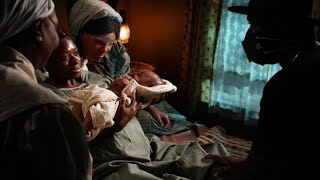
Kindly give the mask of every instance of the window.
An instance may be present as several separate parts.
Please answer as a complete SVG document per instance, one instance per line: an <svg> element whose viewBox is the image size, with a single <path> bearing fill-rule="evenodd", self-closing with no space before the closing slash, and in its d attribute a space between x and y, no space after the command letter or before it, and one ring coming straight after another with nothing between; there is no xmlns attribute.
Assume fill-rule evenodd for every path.
<svg viewBox="0 0 320 180"><path fill-rule="evenodd" d="M226 109L231 110L237 114L241 113L239 117L244 118L248 124L256 124L260 108L260 101L264 86L269 79L277 72L281 69L279 65L268 65L262 66L249 62L243 49L241 43L249 26L245 15L228 12L227 7L234 5L244 5L248 3L248 0L224 0L220 23L218 40L214 58L213 71L213 77L211 85L211 91L209 103L210 108L212 111L221 112L221 110Z"/></svg>

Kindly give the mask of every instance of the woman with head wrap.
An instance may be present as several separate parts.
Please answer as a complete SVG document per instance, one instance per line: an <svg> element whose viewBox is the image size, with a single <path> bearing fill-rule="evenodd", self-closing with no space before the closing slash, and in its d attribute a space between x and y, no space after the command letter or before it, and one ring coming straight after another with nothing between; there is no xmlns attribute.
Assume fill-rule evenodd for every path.
<svg viewBox="0 0 320 180"><path fill-rule="evenodd" d="M120 24L122 23L122 19L119 13L114 10L114 9L104 2L96 0L80 0L75 3L71 9L69 17L70 27L71 34L75 37L77 45L79 49L80 55L88 61L87 67L91 71L101 74L110 75L113 79L122 76L129 75L130 69L129 62L130 64L130 58L122 44L117 41L120 29Z"/></svg>
<svg viewBox="0 0 320 180"><path fill-rule="evenodd" d="M24 0L1 0L0 5L0 79L1 84L0 95L0 144L1 149L0 158L0 169L1 179L67 179L74 180L91 178L89 171L89 156L88 147L82 127L69 109L62 102L56 95L39 85L38 84L35 75L35 70L45 65L52 51L58 45L59 41L56 30L58 23L54 10L54 5L52 0L36 0L32 1Z"/></svg>
<svg viewBox="0 0 320 180"><path fill-rule="evenodd" d="M96 0L78 0L73 6L70 11L69 20L71 34L75 37L76 43L79 48L80 55L88 62L87 66L89 70L101 74L109 75L114 78L121 76L127 76L130 72L130 58L123 45L117 41L119 35L120 27L122 20L121 16L114 9L104 2ZM137 116L145 132L161 135L168 135L190 129L193 124L189 122L165 101L158 104L149 106L144 110L138 112ZM168 113L175 121L170 122L168 115Z"/></svg>

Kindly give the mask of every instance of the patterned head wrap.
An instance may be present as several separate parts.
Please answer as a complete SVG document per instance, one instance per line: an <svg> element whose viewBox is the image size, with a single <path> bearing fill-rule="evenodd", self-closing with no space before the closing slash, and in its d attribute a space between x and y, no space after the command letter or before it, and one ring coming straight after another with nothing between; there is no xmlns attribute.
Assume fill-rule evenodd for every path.
<svg viewBox="0 0 320 180"><path fill-rule="evenodd" d="M115 20L121 24L122 22L122 18L118 12L117 12L110 6L106 3L102 1L96 0L78 0L73 6L71 9L69 17L70 30L71 34L75 37L77 36L81 28L85 26L89 21L105 17L110 17Z"/></svg>
<svg viewBox="0 0 320 180"><path fill-rule="evenodd" d="M48 17L54 10L54 4L52 0L1 0L0 3L0 44L11 37L19 33L29 27L33 23L37 20L43 18Z"/></svg>

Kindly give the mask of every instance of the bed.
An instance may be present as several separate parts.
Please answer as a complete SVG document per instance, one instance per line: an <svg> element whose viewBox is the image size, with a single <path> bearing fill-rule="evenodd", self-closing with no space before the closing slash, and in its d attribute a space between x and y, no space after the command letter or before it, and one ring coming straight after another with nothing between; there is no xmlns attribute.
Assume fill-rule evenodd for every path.
<svg viewBox="0 0 320 180"><path fill-rule="evenodd" d="M205 127L204 125L198 124L197 124L190 130L171 135L164 135L159 138L164 141L169 141L175 143L181 143L185 141L195 141L199 143L200 144L219 143L223 144L231 156L239 158L246 158L251 150L252 142L251 140L237 137L235 136L228 135L226 131L223 127L219 126L214 126L210 128Z"/></svg>

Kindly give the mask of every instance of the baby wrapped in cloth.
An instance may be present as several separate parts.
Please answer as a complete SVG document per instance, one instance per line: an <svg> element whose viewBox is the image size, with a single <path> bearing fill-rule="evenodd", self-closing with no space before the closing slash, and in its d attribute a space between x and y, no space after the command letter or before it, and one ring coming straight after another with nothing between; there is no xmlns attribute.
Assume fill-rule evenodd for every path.
<svg viewBox="0 0 320 180"><path fill-rule="evenodd" d="M130 98L134 90L136 90L136 97L137 101L142 103L141 109L153 103L161 101L166 93L171 93L176 92L177 88L170 82L161 78L156 74L150 71L146 71L138 75L135 75L132 79L127 77L117 78L109 87L109 89L99 87L96 85L91 85L81 90L74 92L69 99L69 105L76 115L79 118L87 133L87 138L91 140L104 128L110 127L114 124L113 120L119 105L120 98L122 98L127 105L131 104L131 100Z"/></svg>

